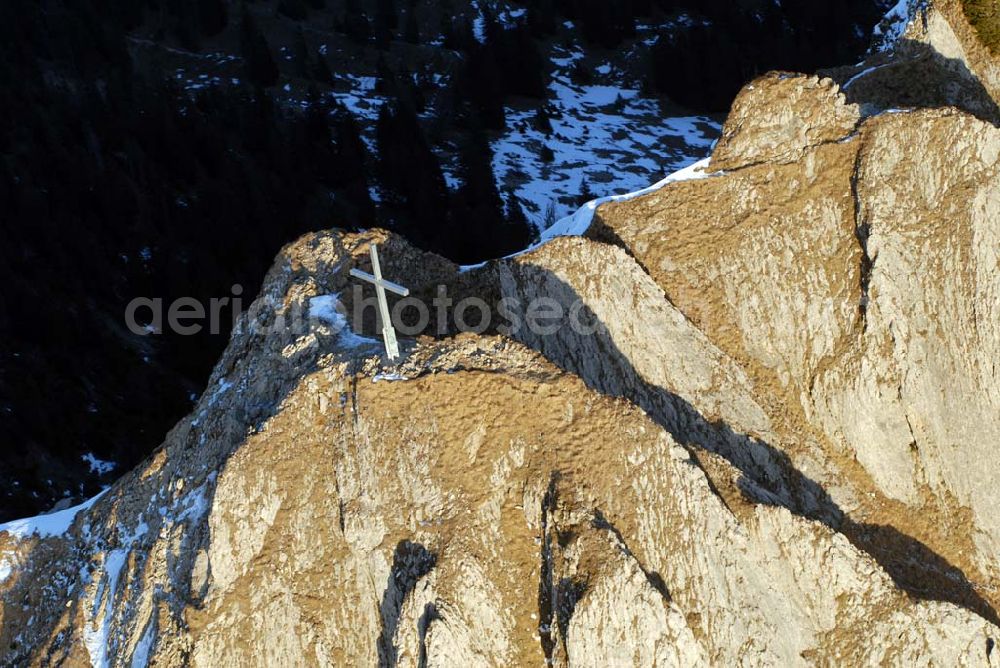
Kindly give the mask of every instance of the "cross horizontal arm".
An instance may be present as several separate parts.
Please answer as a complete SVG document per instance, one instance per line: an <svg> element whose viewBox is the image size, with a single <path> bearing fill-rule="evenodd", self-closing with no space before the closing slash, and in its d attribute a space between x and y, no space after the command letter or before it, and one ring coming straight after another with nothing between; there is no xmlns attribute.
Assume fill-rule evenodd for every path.
<svg viewBox="0 0 1000 668"><path fill-rule="evenodd" d="M384 279L378 279L372 275L357 269L351 269L350 275L354 277L381 287L389 291L404 297L409 296L409 290L402 286Z"/></svg>

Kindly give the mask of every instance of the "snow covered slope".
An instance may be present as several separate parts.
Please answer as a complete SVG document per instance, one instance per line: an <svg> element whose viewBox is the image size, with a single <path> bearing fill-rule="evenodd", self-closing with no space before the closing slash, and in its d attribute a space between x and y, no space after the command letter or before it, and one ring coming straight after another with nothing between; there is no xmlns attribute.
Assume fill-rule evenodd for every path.
<svg viewBox="0 0 1000 668"><path fill-rule="evenodd" d="M608 63L594 70L594 84L574 84L570 76L571 67L585 55L580 48L555 47L552 61L556 67L550 85L550 105L553 110L550 133L541 132L534 124L535 110L507 109L507 133L494 144L494 171L502 191L511 187L524 206L530 220L542 229L572 212L587 193L602 196L639 190L706 156L721 130L719 122L704 116L678 116L665 113L659 100L641 96L640 92L623 84L619 73ZM552 160L547 163L539 158L543 146L552 151Z"/></svg>

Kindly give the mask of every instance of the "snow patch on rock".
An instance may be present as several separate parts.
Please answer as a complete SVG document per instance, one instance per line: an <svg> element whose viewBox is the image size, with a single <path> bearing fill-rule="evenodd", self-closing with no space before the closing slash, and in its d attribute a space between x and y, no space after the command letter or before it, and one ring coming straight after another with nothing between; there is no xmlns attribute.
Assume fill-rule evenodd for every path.
<svg viewBox="0 0 1000 668"><path fill-rule="evenodd" d="M884 16L880 22L873 30L874 52L887 52L892 50L905 33L906 29L915 13L918 2L914 0L899 0Z"/></svg>
<svg viewBox="0 0 1000 668"><path fill-rule="evenodd" d="M85 626L83 631L84 643L90 657L92 668L106 668L110 665L108 649L108 644L113 613L113 604L117 591L119 579L128 554L127 549L118 549L110 552L106 555L104 563L104 578L96 593L92 619ZM98 609L103 601L103 611L98 615Z"/></svg>
<svg viewBox="0 0 1000 668"><path fill-rule="evenodd" d="M44 538L66 534L78 514L94 505L104 494L106 490L91 499L77 506L60 511L34 517L16 520L0 525L0 533L6 533L15 539L22 540L32 536Z"/></svg>
<svg viewBox="0 0 1000 668"><path fill-rule="evenodd" d="M574 82L571 75L574 64L583 57L582 51L556 46L551 60L556 66L549 87L548 102L550 131L539 127L537 110L507 108L506 113L507 132L493 144L493 166L498 186L508 201L513 194L522 205L528 219L540 230L570 213L587 190L609 192L638 190L661 175L682 168L707 155L722 130L716 120L702 116L671 116L662 109L659 101L641 96L640 91L619 84L612 69L599 71L601 83L583 84ZM544 149L551 151L547 162L541 157Z"/></svg>
<svg viewBox="0 0 1000 668"><path fill-rule="evenodd" d="M633 192L599 198L589 202L572 215L562 219L543 232L541 236L541 243L559 236L580 236L590 227L597 208L601 205L608 202L629 200L650 193L673 183L705 178L715 175L706 172L710 159L706 158L673 173L655 184Z"/></svg>
<svg viewBox="0 0 1000 668"><path fill-rule="evenodd" d="M131 668L146 668L149 663L149 655L156 637L156 620L151 618L140 640L137 644L132 656L131 664Z"/></svg>
<svg viewBox="0 0 1000 668"><path fill-rule="evenodd" d="M117 463L112 461L107 461L99 459L92 452L88 452L80 458L89 466L90 472L97 475L104 475L109 473L117 467Z"/></svg>
<svg viewBox="0 0 1000 668"><path fill-rule="evenodd" d="M331 328L334 334L339 334L338 342L345 347L352 348L377 344L376 340L356 334L349 325L345 309L340 301L339 293L334 295L324 295L311 298L309 305L309 317L322 322Z"/></svg>

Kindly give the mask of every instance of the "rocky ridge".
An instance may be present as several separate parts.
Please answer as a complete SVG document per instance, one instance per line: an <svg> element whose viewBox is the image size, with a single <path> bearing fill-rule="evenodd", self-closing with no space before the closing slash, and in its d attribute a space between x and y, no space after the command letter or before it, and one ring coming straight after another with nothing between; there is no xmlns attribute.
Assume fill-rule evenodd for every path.
<svg viewBox="0 0 1000 668"><path fill-rule="evenodd" d="M679 181L637 198L601 205L583 237L557 238L525 253L465 271L383 232L311 234L281 251L260 297L236 329L201 401L149 460L76 515L65 534L0 530L0 662L35 665L531 665L847 664L996 665L1000 595L1000 496L992 482L1000 424L1000 332L995 315L1000 296L1000 131L975 108L937 107L884 112L821 77L774 74L754 82L740 94L711 162L698 179ZM335 295L349 307L349 269L363 267L369 242L379 241L386 275L428 295L441 283L454 295L500 300L545 298L578 310L592 334L564 327L546 336L502 329L403 340L404 361L392 367L379 358L379 346L318 318L301 319L316 296ZM926 25L955 20L945 2L926 8ZM360 334L375 332L372 321L349 323Z"/></svg>

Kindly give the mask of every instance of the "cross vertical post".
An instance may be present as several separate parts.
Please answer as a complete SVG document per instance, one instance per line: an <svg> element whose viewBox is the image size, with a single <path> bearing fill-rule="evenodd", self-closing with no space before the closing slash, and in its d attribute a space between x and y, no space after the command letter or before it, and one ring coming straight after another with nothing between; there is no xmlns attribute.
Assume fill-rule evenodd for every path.
<svg viewBox="0 0 1000 668"><path fill-rule="evenodd" d="M384 280L382 276L377 250L377 244L372 243L370 247L371 262L374 275L352 268L349 275L363 281L372 283L376 289L379 311L379 316L386 353L389 360L394 361L400 356L396 335L392 324L390 312L386 295L387 290L404 297L409 295L409 289L392 282Z"/></svg>

